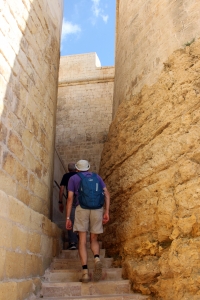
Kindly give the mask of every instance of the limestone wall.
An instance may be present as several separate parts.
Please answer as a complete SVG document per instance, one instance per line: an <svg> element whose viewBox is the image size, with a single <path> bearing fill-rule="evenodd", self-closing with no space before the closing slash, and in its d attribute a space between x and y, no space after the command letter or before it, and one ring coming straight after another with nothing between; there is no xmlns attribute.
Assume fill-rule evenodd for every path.
<svg viewBox="0 0 200 300"><path fill-rule="evenodd" d="M0 214L0 227L1 231L0 248L0 299L22 300L39 291L41 284L41 277L52 260L52 257L57 256L61 248L61 243L59 238L61 234L61 230L53 223L43 215L36 212L28 207L20 201L11 196L5 195L7 194L0 190L0 203L1 207Z"/></svg>
<svg viewBox="0 0 200 300"><path fill-rule="evenodd" d="M40 282L40 277L48 266L53 256L57 255L60 250L59 237L61 233L59 229L46 218L50 216L50 199L52 191L53 171L53 163L55 132L55 116L57 97L57 85L59 61L60 33L62 18L62 0L0 0L0 7L0 135L0 194L1 210L0 214L1 234L0 257L1 261L0 274L0 299L22 300L29 297L31 293L39 288Z"/></svg>
<svg viewBox="0 0 200 300"><path fill-rule="evenodd" d="M17 198L31 208L48 216L49 210L53 171L53 164L55 124L55 117L59 60L60 30L62 18L62 1L55 1L21 0L13 1L1 1L0 14L1 20L0 35L1 39L0 48L0 120L0 169L0 188L8 194Z"/></svg>
<svg viewBox="0 0 200 300"><path fill-rule="evenodd" d="M111 222L106 226L103 238L105 247L108 255L114 255L116 260L124 262L124 277L131 280L133 289L143 293L153 295L153 299L172 300L200 299L199 291L200 257L199 247L200 241L200 134L200 79L199 75L200 65L200 39L184 49L175 51L165 63L164 69L156 83L150 87L145 87L137 94L120 105L115 118L111 125L107 141L103 149L100 174L106 182L111 194Z"/></svg>
<svg viewBox="0 0 200 300"><path fill-rule="evenodd" d="M56 126L56 148L64 164L66 169L69 162L81 159L86 159L90 161L91 165L91 170L98 172L102 149L107 136L108 131L112 118L113 89L114 75L114 67L101 67L96 53L88 53L90 54L77 55L61 57L59 76L58 100Z"/></svg>
<svg viewBox="0 0 200 300"><path fill-rule="evenodd" d="M199 0L179 0L175 1L161 0L140 0L136 1L128 0L117 0L117 12L116 55L115 65L116 71L115 81L114 100L113 114L115 115L118 105L124 100L130 99L130 96L140 91L145 84L150 85L156 82L160 73L163 68L163 62L167 60L170 54L176 49L183 48L186 43L198 38L200 35L200 20L199 16L200 12Z"/></svg>

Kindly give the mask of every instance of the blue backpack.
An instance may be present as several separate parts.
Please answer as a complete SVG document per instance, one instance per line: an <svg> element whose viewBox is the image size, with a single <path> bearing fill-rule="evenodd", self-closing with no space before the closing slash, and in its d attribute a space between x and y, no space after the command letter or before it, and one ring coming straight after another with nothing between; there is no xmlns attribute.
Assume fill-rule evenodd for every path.
<svg viewBox="0 0 200 300"><path fill-rule="evenodd" d="M76 174L81 178L81 180L78 191L78 199L80 206L84 209L97 209L101 208L104 204L104 192L98 179L97 174L94 173L89 177L79 173Z"/></svg>

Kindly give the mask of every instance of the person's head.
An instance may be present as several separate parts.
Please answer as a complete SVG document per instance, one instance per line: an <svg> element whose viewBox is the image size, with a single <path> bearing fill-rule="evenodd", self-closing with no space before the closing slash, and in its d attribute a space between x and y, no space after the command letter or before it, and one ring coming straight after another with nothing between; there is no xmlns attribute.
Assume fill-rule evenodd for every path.
<svg viewBox="0 0 200 300"><path fill-rule="evenodd" d="M86 160L79 160L75 165L76 169L79 171L88 171L90 169L90 165L88 161Z"/></svg>
<svg viewBox="0 0 200 300"><path fill-rule="evenodd" d="M68 164L68 171L71 172L76 172L76 168L75 163L72 162Z"/></svg>

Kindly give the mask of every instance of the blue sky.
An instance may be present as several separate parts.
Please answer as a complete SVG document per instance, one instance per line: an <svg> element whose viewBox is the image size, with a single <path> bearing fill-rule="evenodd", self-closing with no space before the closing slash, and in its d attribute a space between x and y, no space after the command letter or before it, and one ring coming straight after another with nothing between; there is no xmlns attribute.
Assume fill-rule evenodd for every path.
<svg viewBox="0 0 200 300"><path fill-rule="evenodd" d="M115 32L115 17L116 5L115 0L64 0L64 6L61 49L61 56L69 55L96 52L100 60L102 66L110 66L114 65Z"/></svg>

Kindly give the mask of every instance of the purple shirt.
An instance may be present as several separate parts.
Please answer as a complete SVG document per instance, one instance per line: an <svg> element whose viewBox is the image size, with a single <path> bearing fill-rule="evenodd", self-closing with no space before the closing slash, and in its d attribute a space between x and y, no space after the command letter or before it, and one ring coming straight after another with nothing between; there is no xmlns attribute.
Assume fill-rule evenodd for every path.
<svg viewBox="0 0 200 300"><path fill-rule="evenodd" d="M70 178L68 182L68 191L72 191L77 196L78 194L78 190L81 179L77 174L71 177ZM106 186L104 182L101 177L97 174L97 176L99 180L100 184L102 188L105 188ZM86 172L80 172L84 175L90 177L92 174L92 172L84 171Z"/></svg>

